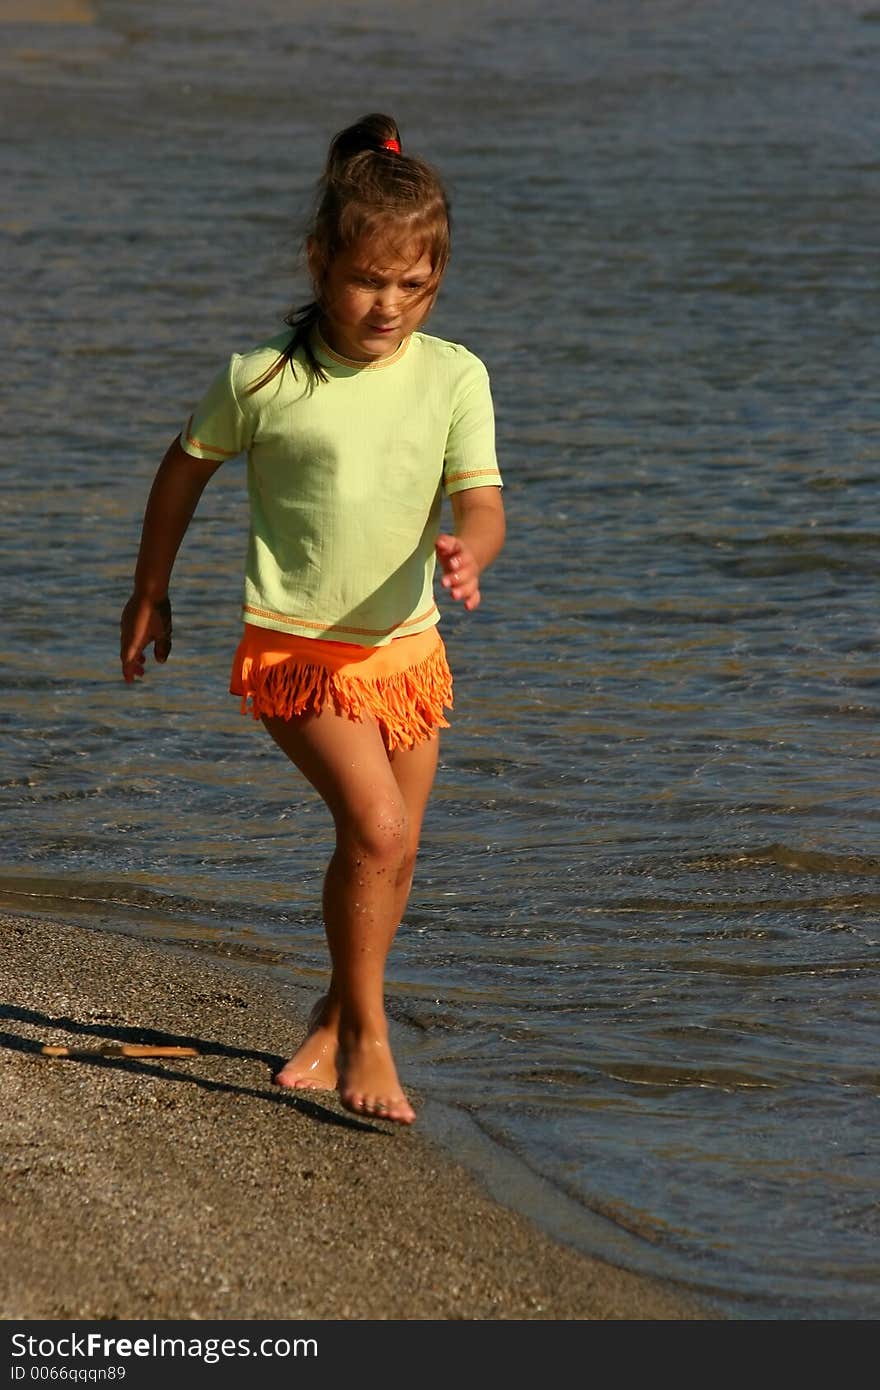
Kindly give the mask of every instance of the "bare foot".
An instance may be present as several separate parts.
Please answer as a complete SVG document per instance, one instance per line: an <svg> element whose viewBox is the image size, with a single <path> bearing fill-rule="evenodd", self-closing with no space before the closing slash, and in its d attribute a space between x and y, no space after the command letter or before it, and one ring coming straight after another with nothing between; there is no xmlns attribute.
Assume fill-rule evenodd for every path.
<svg viewBox="0 0 880 1390"><path fill-rule="evenodd" d="M279 1071L273 1079L276 1084L284 1088L294 1089L331 1091L336 1089L339 1081L336 1060L338 1045L337 1025L324 1022L327 997L322 996L313 1008L309 1016L306 1038L294 1055Z"/></svg>
<svg viewBox="0 0 880 1390"><path fill-rule="evenodd" d="M342 1107L355 1113L405 1124L412 1124L417 1116L402 1090L388 1041L380 1037L370 1035L357 1039L351 1038L339 1047L339 1076L338 1091Z"/></svg>

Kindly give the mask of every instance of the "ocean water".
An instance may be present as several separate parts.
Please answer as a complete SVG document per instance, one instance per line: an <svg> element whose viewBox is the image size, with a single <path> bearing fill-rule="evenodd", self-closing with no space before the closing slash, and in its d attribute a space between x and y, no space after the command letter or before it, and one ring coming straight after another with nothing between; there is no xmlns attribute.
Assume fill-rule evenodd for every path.
<svg viewBox="0 0 880 1390"><path fill-rule="evenodd" d="M270 333L305 287L296 248L329 136L366 110L387 110L448 179L455 213L455 253L431 329L480 353L492 372L510 535L476 615L443 612L457 693L410 908L389 965L389 1001L404 1075L430 1098L425 1117L480 1166L498 1191L569 1242L681 1282L736 1319L856 1319L880 1315L878 708L877 590L880 577L879 9L849 0L600 0L450 4L285 0L84 0L65 9L78 23L7 22L14 5L0 5L1 233L6 271L0 551L3 575L0 903L219 951L290 976L309 997L324 979L319 887L331 837L325 809L224 691L236 638L246 515L242 463L225 466L208 489L177 566L173 660L130 689L118 678L117 635L147 490L159 458L222 361Z"/></svg>

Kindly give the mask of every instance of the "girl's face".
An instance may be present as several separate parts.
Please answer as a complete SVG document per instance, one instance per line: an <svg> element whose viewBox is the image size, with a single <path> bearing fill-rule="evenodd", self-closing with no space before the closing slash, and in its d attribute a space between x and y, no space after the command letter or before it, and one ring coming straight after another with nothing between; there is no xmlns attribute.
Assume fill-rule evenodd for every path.
<svg viewBox="0 0 880 1390"><path fill-rule="evenodd" d="M376 360L394 353L402 341L423 323L433 304L437 287L425 294L432 277L431 257L418 246L406 250L395 263L387 264L389 254L367 244L358 244L336 256L322 277L316 274L323 313L321 331L329 347L342 356L359 361Z"/></svg>

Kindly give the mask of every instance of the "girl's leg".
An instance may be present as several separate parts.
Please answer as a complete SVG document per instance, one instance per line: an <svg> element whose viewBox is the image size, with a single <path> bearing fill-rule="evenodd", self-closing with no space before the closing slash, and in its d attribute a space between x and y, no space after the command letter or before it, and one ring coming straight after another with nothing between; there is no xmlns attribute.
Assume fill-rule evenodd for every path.
<svg viewBox="0 0 880 1390"><path fill-rule="evenodd" d="M384 1003L384 964L408 897L423 814L436 768L437 739L389 756L373 721L354 722L327 711L293 720L264 719L270 734L322 796L334 817L337 844L324 881L324 917L332 964L331 988L312 1014L307 1039L275 1079L283 1085L314 1090L337 1086L343 1105L360 1113L381 1115L407 1123L415 1116L401 1089L388 1042Z"/></svg>
<svg viewBox="0 0 880 1390"><path fill-rule="evenodd" d="M410 749L398 749L388 755L391 768L408 813L409 834L407 852L398 886L399 893L397 917L398 926L403 917L410 894L421 835L423 819L436 774L439 751L439 735L435 735Z"/></svg>

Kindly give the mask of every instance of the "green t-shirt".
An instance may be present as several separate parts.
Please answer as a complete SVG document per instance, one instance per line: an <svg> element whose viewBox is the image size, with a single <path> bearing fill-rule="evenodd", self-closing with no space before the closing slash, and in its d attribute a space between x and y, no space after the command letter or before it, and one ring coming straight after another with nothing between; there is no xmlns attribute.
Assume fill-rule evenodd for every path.
<svg viewBox="0 0 880 1390"><path fill-rule="evenodd" d="M501 483L494 445L494 416L488 375L481 361L462 346L416 332L391 356L364 364L337 356L318 338L315 349L329 380L312 384L297 353L295 375L289 365L251 395L246 392L277 359L291 337L285 332L244 355L235 354L201 400L180 440L191 456L219 462L247 452L250 526L243 609L245 622L300 635L371 646L423 630L440 621L432 587L442 494Z"/></svg>

